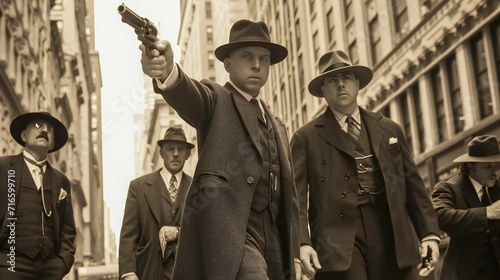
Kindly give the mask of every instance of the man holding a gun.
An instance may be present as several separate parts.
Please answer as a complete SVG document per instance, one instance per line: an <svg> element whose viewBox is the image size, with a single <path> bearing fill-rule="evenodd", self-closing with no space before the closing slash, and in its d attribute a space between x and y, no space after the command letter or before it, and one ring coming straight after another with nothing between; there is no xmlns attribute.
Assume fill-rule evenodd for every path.
<svg viewBox="0 0 500 280"><path fill-rule="evenodd" d="M275 280L300 278L300 267L298 239L298 207L290 158L290 151L285 127L278 117L269 111L260 97L260 90L267 81L271 65L279 62L287 57L287 48L271 42L268 27L264 22L241 20L232 25L228 43L217 48L215 54L229 74L230 81L223 86L207 80L197 81L189 78L173 61L173 54L169 41L160 41L146 34L145 29L136 29L141 42L143 72L153 78L154 89L191 125L198 130L199 159L192 183L185 202L173 279L268 279ZM134 27L136 20L124 19L123 21ZM125 17L138 16L131 13L121 13ZM143 19L146 27L149 21Z"/></svg>

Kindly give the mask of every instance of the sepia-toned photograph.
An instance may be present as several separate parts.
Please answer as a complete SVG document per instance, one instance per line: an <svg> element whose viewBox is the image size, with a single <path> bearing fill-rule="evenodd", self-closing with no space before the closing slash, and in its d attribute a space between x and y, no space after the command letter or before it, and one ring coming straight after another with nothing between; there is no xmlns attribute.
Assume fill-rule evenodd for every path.
<svg viewBox="0 0 500 280"><path fill-rule="evenodd" d="M500 280L500 0L0 0L0 280L471 280Z"/></svg>

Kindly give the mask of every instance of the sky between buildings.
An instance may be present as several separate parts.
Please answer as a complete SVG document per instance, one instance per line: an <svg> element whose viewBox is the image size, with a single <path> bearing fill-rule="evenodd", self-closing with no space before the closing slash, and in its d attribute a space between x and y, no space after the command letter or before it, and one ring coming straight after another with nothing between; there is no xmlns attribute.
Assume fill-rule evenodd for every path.
<svg viewBox="0 0 500 280"><path fill-rule="evenodd" d="M134 133L133 115L144 112L144 79L140 62L141 52L138 48L140 44L132 28L121 21L121 16L117 13L117 8L122 2L129 8L141 16L149 19L159 30L161 39L169 40L174 47L175 61L179 60L179 49L176 45L180 21L180 13L179 0L96 0L94 4L95 12L95 34L96 50L99 52L103 84L101 93L102 97L102 122L104 189L104 197L110 209L110 217L111 227L116 235L118 242L123 216L124 207L130 181L134 179L135 170Z"/></svg>

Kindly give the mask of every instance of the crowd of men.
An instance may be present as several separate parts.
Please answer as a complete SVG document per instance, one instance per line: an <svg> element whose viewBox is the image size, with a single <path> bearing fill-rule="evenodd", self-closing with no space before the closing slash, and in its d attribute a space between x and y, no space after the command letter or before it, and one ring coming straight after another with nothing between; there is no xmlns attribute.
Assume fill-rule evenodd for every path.
<svg viewBox="0 0 500 280"><path fill-rule="evenodd" d="M358 106L357 95L372 79L373 71L365 66L352 64L350 57L340 49L326 52L317 63L321 73L308 84L309 93L325 100L328 106L323 113L298 129L290 138L281 119L267 107L260 93L268 78L270 67L284 60L289 52L284 46L271 42L268 27L264 22L238 20L231 28L229 42L215 49L215 57L222 62L230 78L224 86L208 80L192 80L174 61L169 41L158 41L154 50L148 50L141 44L143 72L153 79L154 90L190 125L196 129L199 160L192 178L181 170L195 145L188 142L182 129L170 127L158 144L163 166L158 170L130 182L120 238L119 259L120 279L271 279L344 279L348 280L419 279L433 271L439 258L440 231L447 232L449 240L439 279L459 280L500 279L500 147L497 137L490 135L475 136L468 144L466 153L454 160L460 165L460 174L435 186L431 198L420 175L401 127L393 121ZM68 179L46 161L47 154L63 147L68 138L65 126L47 113L25 113L12 121L11 135L25 149L19 155L0 158L0 253L0 279L60 279L71 269L75 248L75 230ZM16 222L16 246L12 249L9 241L12 220ZM8 261L15 251L15 273Z"/></svg>

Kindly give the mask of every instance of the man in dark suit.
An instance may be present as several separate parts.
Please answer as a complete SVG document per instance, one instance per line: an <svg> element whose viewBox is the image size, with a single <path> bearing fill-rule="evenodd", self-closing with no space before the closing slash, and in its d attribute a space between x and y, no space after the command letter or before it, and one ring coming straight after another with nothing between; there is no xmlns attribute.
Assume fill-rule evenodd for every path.
<svg viewBox="0 0 500 280"><path fill-rule="evenodd" d="M62 279L70 270L74 261L76 231L71 200L70 182L66 176L59 171L53 168L47 160L47 154L61 149L65 144L68 138L67 130L61 122L46 112L36 112L19 115L11 123L10 130L12 137L25 148L20 155L0 157L0 279L19 280Z"/></svg>
<svg viewBox="0 0 500 280"><path fill-rule="evenodd" d="M315 279L413 279L417 277L416 266L427 253L427 247L432 248L433 264L438 258L439 231L432 205L416 166L410 154L410 150L400 126L391 120L358 107L357 102L358 91L369 83L372 77L371 69L358 65L352 65L350 58L343 51L331 51L322 56L319 61L319 68L322 73L310 82L309 90L312 95L325 98L328 106L325 112L296 131L291 140L292 158L300 208L300 254L305 276L312 277L319 268Z"/></svg>
<svg viewBox="0 0 500 280"><path fill-rule="evenodd" d="M182 171L185 162L189 157L193 144L187 142L184 132L181 128L170 128L165 132L164 139L157 141L160 148L160 154L165 164L161 169L133 180L130 185L126 203L120 238L119 255L119 269L121 279L129 280L172 279L172 274L177 248L177 241L181 222L180 218L187 191L193 179Z"/></svg>
<svg viewBox="0 0 500 280"><path fill-rule="evenodd" d="M436 185L432 196L432 200L437 216L440 228L448 234L451 240L444 258L440 279L445 280L496 280L500 278L500 182L497 177L500 166L500 148L496 137L489 135L474 137L468 144L468 152L453 161L461 163L459 175L455 176L444 182L440 182Z"/></svg>
<svg viewBox="0 0 500 280"><path fill-rule="evenodd" d="M216 57L223 62L231 80L223 86L207 80L197 81L189 78L173 61L172 49L167 41L159 41L153 57L147 55L143 45L142 65L145 73L154 78L154 87L185 121L198 130L199 160L183 213L178 253L174 271L174 279L295 279L299 254L297 239L298 208L290 161L289 146L285 126L265 105L260 98L260 90L267 80L271 65L282 61L287 55L287 48L271 42L267 25L263 22L239 20L231 28L228 44L220 46L215 50Z"/></svg>

